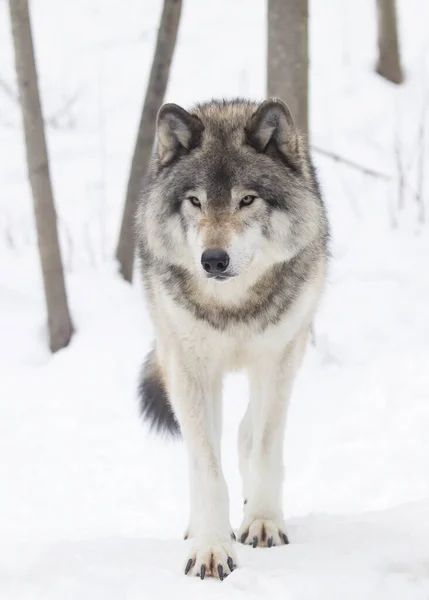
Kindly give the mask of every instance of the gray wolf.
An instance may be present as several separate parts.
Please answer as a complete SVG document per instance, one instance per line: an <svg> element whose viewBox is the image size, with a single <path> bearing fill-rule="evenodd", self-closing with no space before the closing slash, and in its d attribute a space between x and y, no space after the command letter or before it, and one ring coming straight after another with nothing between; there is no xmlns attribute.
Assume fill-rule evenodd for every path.
<svg viewBox="0 0 429 600"><path fill-rule="evenodd" d="M136 229L144 286L156 339L142 371L140 384L141 412L157 428L182 434L189 458L190 516L187 535L194 538L194 546L185 563L185 574L225 578L237 565L229 513L229 498L221 463L222 379L226 372L243 368L248 373L250 386L249 404L238 432L239 467L243 485L244 513L237 539L243 544L266 547L288 544L283 514L283 441L290 394L306 345L309 330L324 286L328 252L328 223L314 168L303 136L298 132L286 103L270 98L259 104L244 100L208 102L197 106L189 112L174 104L164 104L157 117L157 143L137 212Z"/></svg>

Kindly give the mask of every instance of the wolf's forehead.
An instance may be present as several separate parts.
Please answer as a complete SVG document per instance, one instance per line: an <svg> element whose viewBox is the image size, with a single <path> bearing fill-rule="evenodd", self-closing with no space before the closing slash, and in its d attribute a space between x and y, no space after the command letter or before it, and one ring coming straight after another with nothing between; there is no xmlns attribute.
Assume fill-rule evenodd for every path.
<svg viewBox="0 0 429 600"><path fill-rule="evenodd" d="M201 174L201 187L204 188L208 203L223 204L230 203L232 187L235 185L236 179L234 176L234 170L233 165L228 162L227 158L215 157L211 157L205 164Z"/></svg>
<svg viewBox="0 0 429 600"><path fill-rule="evenodd" d="M199 180L201 189L203 188L209 203L223 205L230 203L234 189L244 184L243 169L245 172L245 161L233 152L228 152L227 148L222 148L217 153L208 153L202 162Z"/></svg>

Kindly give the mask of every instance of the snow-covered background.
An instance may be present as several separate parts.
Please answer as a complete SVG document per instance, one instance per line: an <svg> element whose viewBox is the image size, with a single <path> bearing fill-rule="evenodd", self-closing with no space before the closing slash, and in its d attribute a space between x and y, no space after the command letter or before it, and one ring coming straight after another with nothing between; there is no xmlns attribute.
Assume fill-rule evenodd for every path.
<svg viewBox="0 0 429 600"><path fill-rule="evenodd" d="M153 336L138 281L131 287L121 280L112 261L132 150L161 11L161 0L31 0L35 41L68 291L77 332L69 348L51 357L47 349L44 305L16 91L7 1L0 0L0 596L6 600L119 599L272 597L306 600L429 599L429 228L424 210L429 214L429 182L420 183L419 164L426 164L426 180L429 176L429 5L427 0L399 0L399 19L406 84L397 88L374 74L376 30L374 0L311 0L311 132L314 146L338 154L387 176L375 178L315 153L334 233L329 283L316 324L317 345L310 348L294 392L285 450L287 469L285 508L291 545L269 550L237 547L241 567L223 583L185 578L181 570L188 548L181 538L187 521L186 459L181 443L165 442L147 433L139 418L135 394L136 374ZM265 85L266 7L262 0L186 0L166 101L187 105L215 96L263 98ZM246 403L246 381L239 375L227 380L225 395L224 467L230 488L232 521L238 527L242 504L236 452L236 429ZM401 171L406 179L402 194L400 188Z"/></svg>

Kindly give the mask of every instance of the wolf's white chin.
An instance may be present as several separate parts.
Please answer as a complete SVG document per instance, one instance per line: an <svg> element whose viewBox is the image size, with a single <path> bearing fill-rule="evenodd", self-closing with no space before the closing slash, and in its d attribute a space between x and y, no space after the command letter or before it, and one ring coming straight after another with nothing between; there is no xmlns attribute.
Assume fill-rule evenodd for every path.
<svg viewBox="0 0 429 600"><path fill-rule="evenodd" d="M216 283L223 284L227 283L231 281L237 277L234 275L223 276L219 275L221 276L210 276L206 277L207 279Z"/></svg>

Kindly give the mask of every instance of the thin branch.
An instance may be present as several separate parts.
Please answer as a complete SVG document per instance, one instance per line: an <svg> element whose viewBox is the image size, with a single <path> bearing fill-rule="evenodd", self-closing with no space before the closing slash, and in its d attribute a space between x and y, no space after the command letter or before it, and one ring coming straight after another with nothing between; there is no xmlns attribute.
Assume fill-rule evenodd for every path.
<svg viewBox="0 0 429 600"><path fill-rule="evenodd" d="M405 186L404 166L402 156L402 151L401 140L398 131L397 133L395 143L395 153L396 167L398 175L398 209L401 210L404 208Z"/></svg>
<svg viewBox="0 0 429 600"><path fill-rule="evenodd" d="M50 126L55 129L69 129L73 127L74 123L73 116L70 116L71 108L75 105L79 98L80 92L76 91L73 95L65 99L63 105L61 106L49 116L45 120L46 124ZM61 117L68 117L67 125L61 125Z"/></svg>
<svg viewBox="0 0 429 600"><path fill-rule="evenodd" d="M426 111L427 105L425 104L423 108L419 129L418 139L419 155L417 179L417 191L415 199L419 206L419 216L418 218L420 223L425 223L425 213L424 190L425 160L425 129Z"/></svg>
<svg viewBox="0 0 429 600"><path fill-rule="evenodd" d="M76 91L73 95L65 99L62 105L50 115L44 118L44 121L46 125L54 129L72 129L74 122L72 115L70 117L71 109L79 98L80 92ZM0 91L19 108L20 104L20 100L19 96L9 84L1 78L0 80ZM68 121L67 124L61 124L61 117L68 117Z"/></svg>
<svg viewBox="0 0 429 600"><path fill-rule="evenodd" d="M361 165L355 162L343 157L340 155L330 151L314 146L312 146L312 150L316 153L322 155L331 159L335 161L346 165L365 174L366 175L385 180L385 181L389 181L393 178L391 176L375 170L369 168Z"/></svg>
<svg viewBox="0 0 429 600"><path fill-rule="evenodd" d="M10 85L5 82L4 80L0 79L0 90L2 90L7 97L14 102L14 103L19 104L19 98L17 94Z"/></svg>

